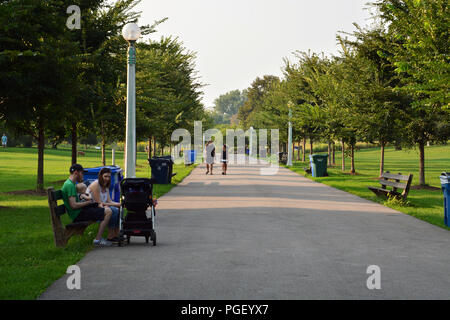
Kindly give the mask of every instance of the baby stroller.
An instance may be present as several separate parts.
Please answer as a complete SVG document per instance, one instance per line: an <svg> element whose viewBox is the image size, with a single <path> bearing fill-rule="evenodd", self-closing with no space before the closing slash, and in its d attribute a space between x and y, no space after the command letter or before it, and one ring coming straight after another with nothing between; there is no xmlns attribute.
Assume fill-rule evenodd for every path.
<svg viewBox="0 0 450 320"><path fill-rule="evenodd" d="M129 245L131 236L144 236L147 244L149 241L149 237L152 241L154 247L156 244L155 221L155 208L153 204L153 182L151 179L143 178L127 178L122 180L120 184L121 192L121 201L120 232L121 236L127 236L127 242ZM127 214L123 219L122 212L124 212L125 207ZM122 244L119 241L119 246Z"/></svg>

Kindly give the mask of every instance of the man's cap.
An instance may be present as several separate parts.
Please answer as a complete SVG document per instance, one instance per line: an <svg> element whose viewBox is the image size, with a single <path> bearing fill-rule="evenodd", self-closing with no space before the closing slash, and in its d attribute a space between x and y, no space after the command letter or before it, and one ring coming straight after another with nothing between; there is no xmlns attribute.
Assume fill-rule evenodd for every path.
<svg viewBox="0 0 450 320"><path fill-rule="evenodd" d="M73 164L70 168L70 172L71 174L75 172L75 171L79 171L83 172L84 171L83 167L79 164Z"/></svg>

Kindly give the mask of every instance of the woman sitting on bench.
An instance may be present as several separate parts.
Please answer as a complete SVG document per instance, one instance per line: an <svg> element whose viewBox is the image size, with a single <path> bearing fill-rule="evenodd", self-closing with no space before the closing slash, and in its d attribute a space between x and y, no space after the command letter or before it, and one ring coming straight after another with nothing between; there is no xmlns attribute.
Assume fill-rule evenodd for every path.
<svg viewBox="0 0 450 320"><path fill-rule="evenodd" d="M109 189L111 184L111 170L108 168L102 168L98 175L98 179L90 184L87 190L94 202L99 203L99 207L108 208L112 211L112 215L108 225L109 232L108 233L108 241L113 242L119 242L119 215L120 203L115 202L111 201Z"/></svg>

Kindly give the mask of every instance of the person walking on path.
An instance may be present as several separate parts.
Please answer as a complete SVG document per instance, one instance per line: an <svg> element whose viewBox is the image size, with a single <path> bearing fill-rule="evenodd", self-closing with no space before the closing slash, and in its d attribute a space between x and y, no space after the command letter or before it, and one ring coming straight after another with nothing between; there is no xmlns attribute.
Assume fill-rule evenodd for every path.
<svg viewBox="0 0 450 320"><path fill-rule="evenodd" d="M6 148L7 146L7 138L6 133L3 133L2 139L0 140L2 140L2 144L3 148Z"/></svg>
<svg viewBox="0 0 450 320"><path fill-rule="evenodd" d="M226 175L228 159L228 149L226 145L224 143L222 151L222 160L221 158L222 164L222 174L225 175Z"/></svg>
<svg viewBox="0 0 450 320"><path fill-rule="evenodd" d="M112 243L101 237L108 224L112 214L112 210L108 207L102 208L104 207L93 206L91 202L87 201L85 202L81 202L78 196L76 188L76 183L82 182L84 177L84 168L79 164L73 164L70 168L70 176L65 182L62 188L62 192L63 200L69 216L73 222L94 221L101 221L97 235L93 242L94 246L111 246Z"/></svg>
<svg viewBox="0 0 450 320"><path fill-rule="evenodd" d="M213 172L213 167L215 155L215 146L211 140L209 140L206 145L206 162L207 170L206 174L210 173L212 176Z"/></svg>

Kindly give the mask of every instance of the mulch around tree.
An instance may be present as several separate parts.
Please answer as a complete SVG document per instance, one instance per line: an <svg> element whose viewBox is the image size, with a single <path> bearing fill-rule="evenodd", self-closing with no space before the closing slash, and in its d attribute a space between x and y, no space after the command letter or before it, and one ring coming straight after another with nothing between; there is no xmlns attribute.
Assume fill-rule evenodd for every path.
<svg viewBox="0 0 450 320"><path fill-rule="evenodd" d="M410 189L415 190L422 190L437 191L441 191L442 189L442 188L430 186L426 185L428 186L414 185L416 186L411 186Z"/></svg>
<svg viewBox="0 0 450 320"><path fill-rule="evenodd" d="M6 192L3 194L14 195L23 195L40 196L47 196L47 192L44 190L45 191L27 190L17 190L19 191L14 191Z"/></svg>

